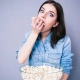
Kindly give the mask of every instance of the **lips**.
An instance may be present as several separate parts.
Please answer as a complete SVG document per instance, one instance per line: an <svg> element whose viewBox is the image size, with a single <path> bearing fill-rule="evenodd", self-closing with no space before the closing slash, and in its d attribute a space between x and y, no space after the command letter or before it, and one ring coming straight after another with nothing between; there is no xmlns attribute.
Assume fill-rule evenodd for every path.
<svg viewBox="0 0 80 80"><path fill-rule="evenodd" d="M45 25L42 26L45 27Z"/></svg>

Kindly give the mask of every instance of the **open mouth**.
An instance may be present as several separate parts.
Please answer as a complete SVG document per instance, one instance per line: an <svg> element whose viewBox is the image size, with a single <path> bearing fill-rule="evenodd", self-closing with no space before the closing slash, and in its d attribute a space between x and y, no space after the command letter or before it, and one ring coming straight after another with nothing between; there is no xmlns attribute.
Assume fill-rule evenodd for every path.
<svg viewBox="0 0 80 80"><path fill-rule="evenodd" d="M45 25L42 26L45 27Z"/></svg>

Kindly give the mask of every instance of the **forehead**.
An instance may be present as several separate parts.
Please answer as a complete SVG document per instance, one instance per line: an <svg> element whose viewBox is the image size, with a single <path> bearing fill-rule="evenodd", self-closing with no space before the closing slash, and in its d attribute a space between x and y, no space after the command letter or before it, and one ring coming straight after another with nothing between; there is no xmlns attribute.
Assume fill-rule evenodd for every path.
<svg viewBox="0 0 80 80"><path fill-rule="evenodd" d="M43 8L47 11L52 11L56 13L57 13L55 6L52 4L46 3L48 4L45 4L41 7Z"/></svg>

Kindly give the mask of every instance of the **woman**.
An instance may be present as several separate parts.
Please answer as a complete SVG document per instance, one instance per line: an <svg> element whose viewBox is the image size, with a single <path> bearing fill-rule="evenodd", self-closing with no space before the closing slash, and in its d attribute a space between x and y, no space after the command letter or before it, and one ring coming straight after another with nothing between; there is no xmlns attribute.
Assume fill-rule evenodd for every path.
<svg viewBox="0 0 80 80"><path fill-rule="evenodd" d="M64 18L63 8L62 7L59 3L52 0L48 0L50 1L45 1L41 6L38 12L38 13L37 17L32 18L32 22L31 27L32 25L32 30L31 32L27 32L20 48L16 52L18 55L18 59L19 63L25 63L23 62L28 61L28 65L33 66L40 66L45 64L46 65L52 66L57 68L62 67L63 69L63 75L61 79L62 80L67 80L70 73L70 71L72 68L72 62L71 57L73 54L71 52L71 42L70 38L66 35L66 31L65 27Z"/></svg>

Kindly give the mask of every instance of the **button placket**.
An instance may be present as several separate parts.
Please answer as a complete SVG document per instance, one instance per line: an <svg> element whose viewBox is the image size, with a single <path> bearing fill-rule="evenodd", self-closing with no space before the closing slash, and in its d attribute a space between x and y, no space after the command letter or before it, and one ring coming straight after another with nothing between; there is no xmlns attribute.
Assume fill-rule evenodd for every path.
<svg viewBox="0 0 80 80"><path fill-rule="evenodd" d="M45 40L43 44L41 40L42 49L43 53L42 51L42 61L44 64L45 58L46 49L45 46L46 42Z"/></svg>
<svg viewBox="0 0 80 80"><path fill-rule="evenodd" d="M46 56L44 56L46 51L45 48L44 43L43 45L43 50L44 48L43 57L43 62L44 64L45 57Z"/></svg>

